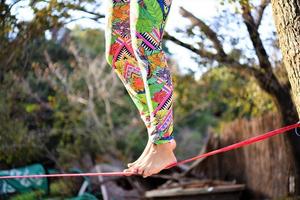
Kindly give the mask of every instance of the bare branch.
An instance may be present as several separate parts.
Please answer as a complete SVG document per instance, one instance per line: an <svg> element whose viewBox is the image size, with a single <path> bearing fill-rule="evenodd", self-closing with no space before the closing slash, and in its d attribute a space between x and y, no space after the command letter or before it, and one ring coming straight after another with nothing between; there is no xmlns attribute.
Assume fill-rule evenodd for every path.
<svg viewBox="0 0 300 200"><path fill-rule="evenodd" d="M56 167L58 167L61 173L65 173L64 169L60 164L60 162L59 162L57 157L53 151L49 150L46 146L45 144L43 150L45 151L46 155L47 158L55 163Z"/></svg>
<svg viewBox="0 0 300 200"><path fill-rule="evenodd" d="M270 62L269 57L266 51L261 39L260 34L258 31L258 28L253 17L251 13L250 6L249 2L247 0L247 3L241 3L242 12L242 16L245 24L246 26L251 40L255 51L259 61L260 67L266 71L266 73L273 73L272 70L272 66Z"/></svg>
<svg viewBox="0 0 300 200"><path fill-rule="evenodd" d="M215 48L220 56L224 56L226 55L224 51L223 47L219 39L218 38L217 34L207 25L200 19L196 17L191 13L182 7L180 7L180 11L183 17L187 17L192 23L194 26L198 26L203 33L212 41Z"/></svg>
<svg viewBox="0 0 300 200"><path fill-rule="evenodd" d="M88 104L88 100L84 99L86 98L81 97L71 94L71 89L67 82L65 77L57 70L56 69L53 62L51 60L50 56L47 51L44 51L44 55L46 59L48 66L49 69L52 74L54 74L57 79L61 82L63 86L66 91L65 91L69 100L73 102L76 102L81 104L86 105Z"/></svg>
<svg viewBox="0 0 300 200"><path fill-rule="evenodd" d="M248 1L244 1L240 2L242 10L242 15L255 51L259 61L259 66L250 66L246 64L241 64L239 61L232 58L225 54L222 46L220 40L218 40L217 35L213 30L208 27L205 23L187 11L182 8L183 16L188 17L192 21L193 25L197 25L208 38L213 42L214 46L217 50L217 53L215 54L203 49L198 49L189 44L185 43L181 41L176 38L166 34L166 38L180 45L205 58L217 61L221 64L226 66L231 69L236 70L240 73L244 75L250 75L255 77L262 89L263 89L269 93L273 93L277 91L275 90L282 87L274 74L272 70L272 66L269 60L269 58L264 47L254 19L251 14L250 5Z"/></svg>
<svg viewBox="0 0 300 200"><path fill-rule="evenodd" d="M231 69L238 72L242 75L246 77L250 75L255 77L260 77L261 82L264 77L264 74L258 69L253 67L246 64L242 64L234 59L227 56L222 56L218 54L214 54L210 52L208 52L204 50L200 50L196 48L189 44L183 42L172 36L167 33L165 33L165 37L171 41L172 41L177 44L190 50L200 56L207 59L212 60L218 61L220 64L226 66Z"/></svg>
<svg viewBox="0 0 300 200"><path fill-rule="evenodd" d="M214 60L218 55L211 52L207 51L203 49L198 49L194 47L190 44L185 43L180 40L179 40L175 37L170 35L166 32L164 35L165 38L181 46L186 48L187 49L188 49L193 52L201 56L202 57L209 59Z"/></svg>
<svg viewBox="0 0 300 200"><path fill-rule="evenodd" d="M83 7L79 6L74 8L76 9L75 10L81 11L95 16L98 18L103 18L106 16L92 11L87 10Z"/></svg>
<svg viewBox="0 0 300 200"><path fill-rule="evenodd" d="M18 0L16 1L9 5L9 6L8 10L11 11L12 7L13 7L20 2L22 1L20 0Z"/></svg>
<svg viewBox="0 0 300 200"><path fill-rule="evenodd" d="M256 24L256 28L258 28L260 26L263 16L265 9L270 3L270 0L261 0L261 3L258 9L257 14L258 15L255 23Z"/></svg>

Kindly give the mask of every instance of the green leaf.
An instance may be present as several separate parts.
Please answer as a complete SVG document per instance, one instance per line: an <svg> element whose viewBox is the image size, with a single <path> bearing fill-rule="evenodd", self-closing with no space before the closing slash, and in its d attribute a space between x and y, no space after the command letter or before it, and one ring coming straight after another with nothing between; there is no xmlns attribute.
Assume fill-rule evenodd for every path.
<svg viewBox="0 0 300 200"><path fill-rule="evenodd" d="M140 7L139 10L139 16L137 20L136 29L139 32L151 32L154 27L154 26L156 23L155 19L150 15L149 14L144 8Z"/></svg>
<svg viewBox="0 0 300 200"><path fill-rule="evenodd" d="M139 19L136 25L136 28L137 32L151 32L153 28L153 25L149 20Z"/></svg>
<svg viewBox="0 0 300 200"><path fill-rule="evenodd" d="M147 80L148 84L150 84L150 85L156 82L158 80L154 77L151 77L151 78Z"/></svg>
<svg viewBox="0 0 300 200"><path fill-rule="evenodd" d="M153 109L156 109L159 104L157 102L153 101L152 102L151 100Z"/></svg>
<svg viewBox="0 0 300 200"><path fill-rule="evenodd" d="M149 86L150 91L151 95L152 95L157 92L161 91L161 89L162 89L164 84L162 83L160 84L153 84Z"/></svg>
<svg viewBox="0 0 300 200"><path fill-rule="evenodd" d="M144 104L146 104L147 101L146 98L145 94L137 94L137 97L140 101L141 102Z"/></svg>
<svg viewBox="0 0 300 200"><path fill-rule="evenodd" d="M31 113L35 111L39 110L40 106L37 104L27 104L25 107L26 112Z"/></svg>
<svg viewBox="0 0 300 200"><path fill-rule="evenodd" d="M163 14L159 4L157 1L158 0L144 0L144 2L146 5L147 9L146 9L147 11L156 21L161 22L163 19Z"/></svg>

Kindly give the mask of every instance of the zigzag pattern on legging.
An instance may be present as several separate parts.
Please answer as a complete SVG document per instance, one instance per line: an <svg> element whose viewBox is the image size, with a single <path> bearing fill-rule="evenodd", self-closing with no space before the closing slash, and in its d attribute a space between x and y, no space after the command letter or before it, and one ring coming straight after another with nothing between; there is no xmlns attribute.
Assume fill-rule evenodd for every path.
<svg viewBox="0 0 300 200"><path fill-rule="evenodd" d="M162 37L164 28L171 4L171 0L108 0L111 4L108 20L108 24L107 29L112 33L106 37L106 41L109 47L106 57L108 61L113 67L124 84L129 94L137 107L146 126L151 139L154 143L159 144L169 142L173 137L173 89L172 80L169 67L168 67L165 55L162 49ZM145 78L141 71L145 72Z"/></svg>
<svg viewBox="0 0 300 200"><path fill-rule="evenodd" d="M145 50L150 51L160 49L160 45L158 40L156 39L158 38L155 38L154 34L150 33L137 33L137 35L141 40L142 38L142 42L141 45Z"/></svg>

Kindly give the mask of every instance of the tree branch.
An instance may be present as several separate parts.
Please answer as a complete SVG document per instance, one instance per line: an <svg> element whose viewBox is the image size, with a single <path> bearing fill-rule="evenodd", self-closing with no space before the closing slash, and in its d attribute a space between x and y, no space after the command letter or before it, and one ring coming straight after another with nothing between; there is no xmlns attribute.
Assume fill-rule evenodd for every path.
<svg viewBox="0 0 300 200"><path fill-rule="evenodd" d="M248 1L245 3L241 3L242 12L242 16L245 24L247 28L250 38L257 56L259 61L260 67L266 71L268 73L273 73L272 68L272 66L269 60L269 57L265 49L259 34L257 26L253 17L251 13L250 6L249 2Z"/></svg>
<svg viewBox="0 0 300 200"><path fill-rule="evenodd" d="M269 93L273 94L279 89L277 88L282 88L282 87L273 72L269 73L267 73L261 70L257 67L251 66L246 64L242 64L236 60L228 56L222 56L218 54L214 54L210 52L204 50L200 50L196 48L189 44L183 42L172 36L167 33L165 33L165 38L177 44L190 50L200 56L207 59L216 61L232 70L236 71L237 72L243 76L248 77L249 75L255 78L262 89Z"/></svg>
<svg viewBox="0 0 300 200"><path fill-rule="evenodd" d="M205 35L213 42L214 46L217 50L217 53L213 53L204 49L196 49L193 45L185 43L172 36L167 33L165 35L166 39L168 39L179 45L188 49L200 56L204 58L218 62L218 63L238 72L242 75L247 77L249 75L255 78L262 89L268 93L274 96L278 95L278 91L284 91L282 86L273 72L271 63L264 47L254 19L250 11L250 5L248 0L241 2L242 10L242 15L255 51L259 61L259 65L255 66L246 64L242 64L237 60L227 55L224 51L222 45L215 32L211 29L202 21L193 15L189 12L182 8L181 9L183 16L189 18L192 22L193 25L198 26ZM267 0L263 0L266 4Z"/></svg>
<svg viewBox="0 0 300 200"><path fill-rule="evenodd" d="M166 31L165 36L165 38L189 50L202 57L202 58L206 58L206 59L218 61L220 64L225 65L231 68L231 69L239 71L239 73L240 73L246 76L249 76L249 74L255 75L253 74L259 73L259 70L255 68L245 64L242 64L226 55L224 56L217 54L212 53L203 49L198 49L189 44L185 43L178 39L173 36L169 35Z"/></svg>
<svg viewBox="0 0 300 200"><path fill-rule="evenodd" d="M165 38L181 46L186 48L200 56L208 59L214 60L218 55L211 52L207 51L203 49L198 49L189 44L185 43L180 40L179 40L175 37L170 35L166 32L164 35L164 39Z"/></svg>
<svg viewBox="0 0 300 200"><path fill-rule="evenodd" d="M73 9L76 10L84 12L95 16L99 18L103 18L106 16L92 11L87 10L83 7L82 6L78 6Z"/></svg>
<svg viewBox="0 0 300 200"><path fill-rule="evenodd" d="M269 4L270 2L270 0L261 0L261 3L258 9L257 14L258 15L255 23L256 25L257 30L260 25L263 17L263 16L265 9Z"/></svg>
<svg viewBox="0 0 300 200"><path fill-rule="evenodd" d="M216 33L207 25L200 19L196 17L191 13L182 7L180 7L180 11L183 17L187 17L192 23L193 26L198 26L203 33L212 41L215 48L220 56L225 56L226 54L224 51L223 47Z"/></svg>

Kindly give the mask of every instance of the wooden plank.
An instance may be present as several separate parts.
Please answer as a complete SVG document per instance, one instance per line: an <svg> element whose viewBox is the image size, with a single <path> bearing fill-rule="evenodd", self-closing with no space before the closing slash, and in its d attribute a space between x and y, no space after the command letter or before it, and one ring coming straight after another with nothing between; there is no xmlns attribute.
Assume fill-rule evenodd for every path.
<svg viewBox="0 0 300 200"><path fill-rule="evenodd" d="M241 184L235 184L237 185L232 185L228 186L228 185L219 186L200 188L189 188L185 189L180 187L176 188L168 189L160 189L148 191L145 193L145 197L149 198L158 197L169 197L180 196L199 195L204 195L211 194L224 193L239 192L244 190L245 189L245 185Z"/></svg>

